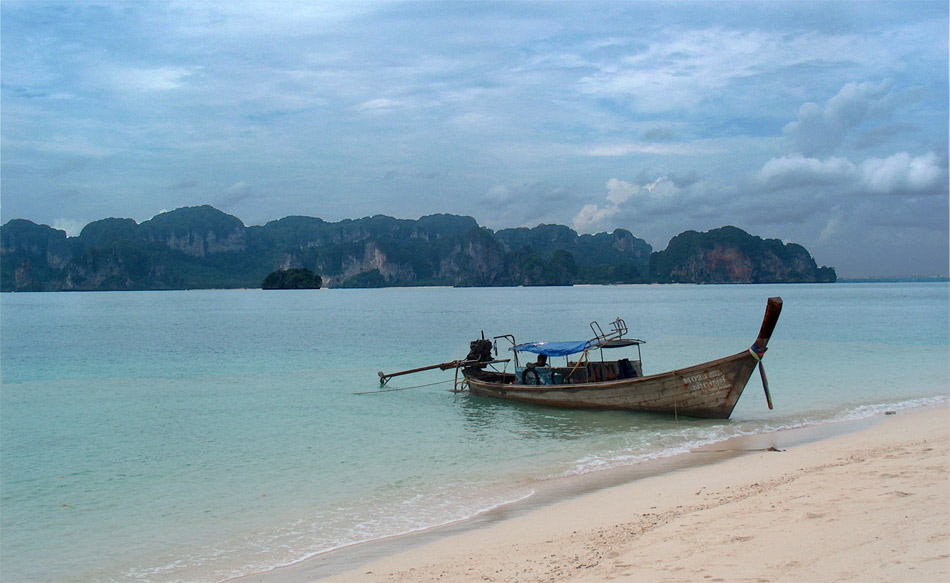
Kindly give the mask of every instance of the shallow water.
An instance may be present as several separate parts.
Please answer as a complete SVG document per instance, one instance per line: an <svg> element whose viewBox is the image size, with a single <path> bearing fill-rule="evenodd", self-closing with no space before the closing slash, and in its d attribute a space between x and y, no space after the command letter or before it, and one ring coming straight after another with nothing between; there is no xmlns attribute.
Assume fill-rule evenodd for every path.
<svg viewBox="0 0 950 583"><path fill-rule="evenodd" d="M546 479L635 463L737 435L866 416L888 409L947 401L950 390L950 304L946 282L772 286L640 286L545 288L328 290L265 292L259 290L2 295L2 332L0 576L14 581L215 581L296 561L323 550L452 521L530 494ZM433 371L393 379L388 387L408 390L356 395L379 388L377 370L393 371L465 357L470 339L515 332L519 341L588 339L590 321L625 317L634 337L643 338L644 373L651 374L738 352L753 342L769 295L783 296L784 309L765 360L776 410L769 412L756 374L729 421L690 420L629 413L566 411L491 401L451 392L452 372Z"/></svg>

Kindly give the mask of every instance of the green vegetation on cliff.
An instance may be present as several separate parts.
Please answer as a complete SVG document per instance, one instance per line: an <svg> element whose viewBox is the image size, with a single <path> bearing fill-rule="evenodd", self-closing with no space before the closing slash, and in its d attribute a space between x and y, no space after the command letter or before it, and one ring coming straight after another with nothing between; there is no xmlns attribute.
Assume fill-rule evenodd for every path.
<svg viewBox="0 0 950 583"><path fill-rule="evenodd" d="M650 263L650 275L653 281L660 283L775 283L836 282L836 275L833 268L825 267L818 268L814 260L804 247L792 243L786 244L776 239L761 239L731 225L703 233L687 231L671 239L667 249L653 254Z"/></svg>
<svg viewBox="0 0 950 583"><path fill-rule="evenodd" d="M78 237L67 237L65 232L17 218L0 227L0 289L7 291L107 290L258 287L271 272L305 269L319 274L326 287L371 287L432 285L479 286L555 285L666 282L724 283L835 281L834 269L817 266L803 246L758 238L732 226L701 233L689 231L673 238L666 250L654 253L650 245L624 229L583 236L565 226L551 225L495 231L479 226L472 217L439 214L408 221L380 215L331 223L318 218L293 216L248 228L237 218L206 205L173 210L138 224L131 219L109 218L88 224Z"/></svg>
<svg viewBox="0 0 950 583"><path fill-rule="evenodd" d="M278 270L271 273L262 281L261 288L267 290L290 289L319 289L322 284L322 280L320 276L305 268L297 268L299 269Z"/></svg>
<svg viewBox="0 0 950 583"><path fill-rule="evenodd" d="M644 241L633 236L629 231L618 229L611 233L600 233L593 235L580 235L567 227L559 225L540 225L532 229L522 228L501 230L494 234L508 254L522 250L527 253L523 270L537 274L540 265L541 272L549 274L541 285L584 283L648 283L648 269L652 247ZM562 253L570 254L571 260Z"/></svg>

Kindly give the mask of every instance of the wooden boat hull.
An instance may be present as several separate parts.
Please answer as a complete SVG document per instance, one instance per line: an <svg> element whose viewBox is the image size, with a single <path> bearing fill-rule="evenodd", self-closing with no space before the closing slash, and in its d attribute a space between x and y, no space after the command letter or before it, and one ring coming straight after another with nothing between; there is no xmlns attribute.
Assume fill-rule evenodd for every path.
<svg viewBox="0 0 950 583"><path fill-rule="evenodd" d="M664 413L703 418L725 419L730 416L758 362L750 352L746 351L728 357L685 368L637 378L580 384L546 385L508 384L514 381L514 375L490 372L472 367L463 371L471 394L540 405L577 409L625 410Z"/></svg>
<svg viewBox="0 0 950 583"><path fill-rule="evenodd" d="M462 369L471 394L533 404L566 408L645 411L703 418L724 419L729 417L757 365L761 367L761 360L782 309L782 298L769 298L759 335L750 349L727 357L684 368L653 375L604 381L560 384L518 384L515 374L486 370L485 366L467 366ZM771 404L764 372L760 367L770 410Z"/></svg>

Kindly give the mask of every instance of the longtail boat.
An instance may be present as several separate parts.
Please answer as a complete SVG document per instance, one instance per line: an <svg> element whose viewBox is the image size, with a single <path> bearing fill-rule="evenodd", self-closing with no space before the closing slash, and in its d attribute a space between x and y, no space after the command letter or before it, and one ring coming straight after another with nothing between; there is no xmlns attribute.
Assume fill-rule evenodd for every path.
<svg viewBox="0 0 950 583"><path fill-rule="evenodd" d="M643 411L703 418L725 419L729 417L756 367L758 366L769 409L772 405L762 359L782 308L782 298L769 298L758 336L750 348L723 358L675 370L644 376L639 346L645 341L625 337L628 329L621 317L612 322L606 334L596 322L591 323L593 337L586 341L517 343L511 334L471 341L471 351L465 359L388 375L379 372L382 385L392 376L434 368L461 370L463 379L455 384L458 390L467 390L474 395L563 408ZM636 358L605 359L604 351L636 346ZM498 359L498 343L509 342L512 359ZM520 357L526 353L538 354L537 362L523 364ZM562 366L549 362L548 358L565 358ZM509 373L507 366L514 360L514 371Z"/></svg>

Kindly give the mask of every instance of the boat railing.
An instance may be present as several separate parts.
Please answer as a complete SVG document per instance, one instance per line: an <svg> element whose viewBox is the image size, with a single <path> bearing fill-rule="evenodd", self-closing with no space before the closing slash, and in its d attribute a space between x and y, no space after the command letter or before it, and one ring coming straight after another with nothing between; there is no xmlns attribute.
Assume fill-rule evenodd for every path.
<svg viewBox="0 0 950 583"><path fill-rule="evenodd" d="M611 330L609 333L605 333L597 321L591 321L590 326L594 337L591 341L592 344L602 344L611 340L621 339L628 331L628 327L622 318L618 317L614 321L610 323Z"/></svg>

